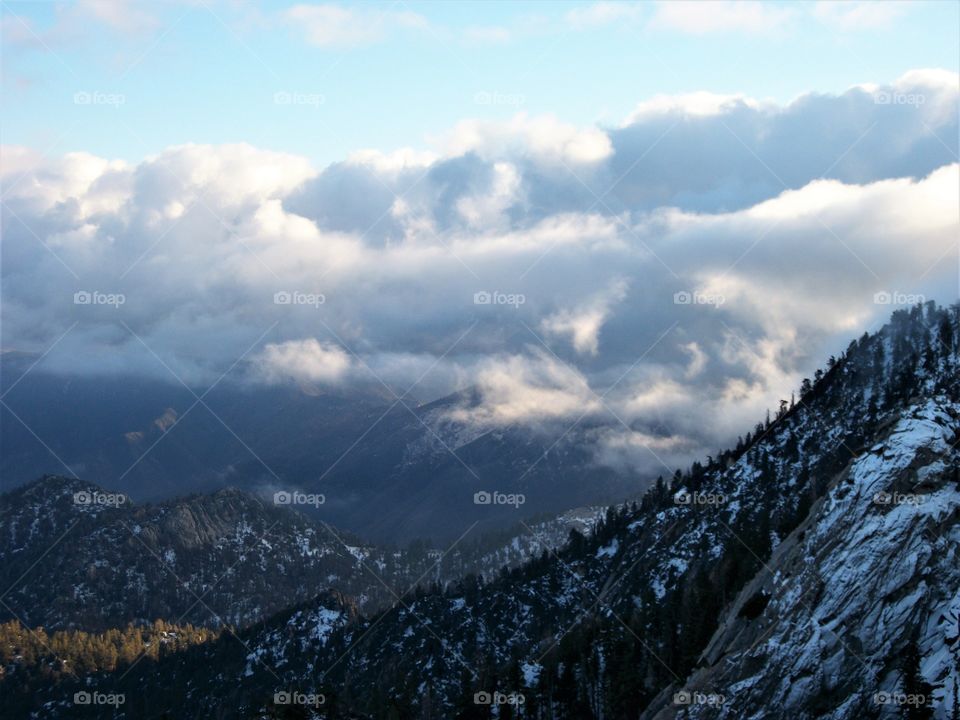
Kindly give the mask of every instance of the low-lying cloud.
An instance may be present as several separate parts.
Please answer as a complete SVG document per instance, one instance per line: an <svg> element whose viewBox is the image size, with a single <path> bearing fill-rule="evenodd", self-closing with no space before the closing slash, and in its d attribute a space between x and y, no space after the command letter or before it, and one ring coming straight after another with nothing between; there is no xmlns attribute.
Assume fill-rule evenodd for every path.
<svg viewBox="0 0 960 720"><path fill-rule="evenodd" d="M427 151L360 151L317 172L304 158L241 145L173 147L134 166L78 152L50 160L24 148L4 148L3 349L46 354L42 368L67 373L120 372L165 377L204 387L229 371L230 379L253 383L307 383L349 392L367 385L426 400L471 387L478 402L450 412L450 420L486 427L594 420L598 455L611 464L654 455L668 461L712 449L749 426L844 341L886 317L892 308L874 300L877 293L951 301L957 299L957 75L924 69L889 84L854 88L839 96L808 94L787 105L700 93L645 100L621 126L576 128L556 118L519 115L507 124L464 120Z"/></svg>

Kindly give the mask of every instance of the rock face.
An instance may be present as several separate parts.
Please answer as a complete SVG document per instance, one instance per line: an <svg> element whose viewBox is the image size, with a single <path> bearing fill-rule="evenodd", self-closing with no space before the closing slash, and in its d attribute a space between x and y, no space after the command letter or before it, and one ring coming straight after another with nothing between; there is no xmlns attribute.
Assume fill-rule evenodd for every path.
<svg viewBox="0 0 960 720"><path fill-rule="evenodd" d="M778 718L827 717L842 720L869 716L900 717L904 705L916 704L934 708L934 718L949 718L957 693L960 620L960 490L955 473L960 463L960 405L941 397L911 407L894 423L883 439L851 463L812 510L809 518L779 546L765 567L732 604L702 656L705 667L695 672L682 687L667 688L643 717L673 718L679 709L674 699L686 700L689 718ZM913 643L922 659L918 671L933 690L920 701L905 686L903 659Z"/></svg>

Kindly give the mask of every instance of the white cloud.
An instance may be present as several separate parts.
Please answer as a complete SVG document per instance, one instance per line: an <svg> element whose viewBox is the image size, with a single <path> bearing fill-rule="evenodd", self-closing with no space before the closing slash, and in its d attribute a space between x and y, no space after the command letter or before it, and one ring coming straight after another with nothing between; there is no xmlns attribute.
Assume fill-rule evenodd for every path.
<svg viewBox="0 0 960 720"><path fill-rule="evenodd" d="M410 11L384 10L370 10L331 4L310 5L298 4L286 10L283 15L287 22L304 33L311 44L320 47L348 47L369 45L382 40L394 29L413 29L427 27L427 21L424 16Z"/></svg>
<svg viewBox="0 0 960 720"><path fill-rule="evenodd" d="M351 364L350 356L343 350L335 345L323 344L313 338L267 344L257 359L259 370L266 382L279 382L287 380L302 381L314 383L329 383L339 381L349 371Z"/></svg>
<svg viewBox="0 0 960 720"><path fill-rule="evenodd" d="M501 26L469 26L463 32L464 38L469 44L484 45L495 45L504 44L513 39L513 33L509 28Z"/></svg>
<svg viewBox="0 0 960 720"><path fill-rule="evenodd" d="M658 2L655 14L650 22L650 27L671 29L690 34L699 35L720 32L766 33L781 28L797 14L793 8L749 0L715 0L707 3L696 0L672 0L668 2Z"/></svg>
<svg viewBox="0 0 960 720"><path fill-rule="evenodd" d="M545 318L541 325L543 331L550 335L568 337L577 353L597 355L599 348L599 333L610 312L613 305L623 300L626 294L628 282L622 278L617 278L608 287L574 308L562 310Z"/></svg>
<svg viewBox="0 0 960 720"><path fill-rule="evenodd" d="M684 373L685 379L693 379L700 375L706 367L708 360L707 356L700 348L697 342L690 342L680 346L683 351L687 352L690 356L690 362Z"/></svg>
<svg viewBox="0 0 960 720"><path fill-rule="evenodd" d="M582 29L608 25L613 23L634 21L640 18L646 13L642 3L625 1L621 2L601 1L581 7L574 8L566 13L565 20L572 27L576 29Z"/></svg>
<svg viewBox="0 0 960 720"><path fill-rule="evenodd" d="M667 95L659 94L638 104L621 126L627 126L657 115L679 115L687 117L704 117L720 115L730 111L738 104L754 109L759 109L762 105L759 101L741 94L725 95L701 91L693 93Z"/></svg>
<svg viewBox="0 0 960 720"><path fill-rule="evenodd" d="M613 152L609 137L599 128L580 128L561 122L551 115L531 117L524 113L519 113L507 122L499 122L476 120L461 121L444 140L447 155L457 156L472 151L486 158L496 157L510 152L526 152L541 163L568 163L576 165L596 163L608 157Z"/></svg>
<svg viewBox="0 0 960 720"><path fill-rule="evenodd" d="M493 165L493 176L489 188L478 194L465 196L457 200L456 209L469 225L475 228L488 230L503 228L506 224L507 220L504 214L518 199L517 195L521 185L521 179L515 166L505 162L498 162Z"/></svg>
<svg viewBox="0 0 960 720"><path fill-rule="evenodd" d="M908 12L911 3L894 0L885 0L884 2L847 0L820 0L814 5L813 14L816 19L833 29L845 31L875 30L889 28L899 18Z"/></svg>
<svg viewBox="0 0 960 720"><path fill-rule="evenodd" d="M387 153L374 149L363 149L351 152L346 159L348 163L367 166L382 174L389 175L394 175L399 172L410 169L425 168L434 163L438 158L436 153L429 151L421 151L411 148L402 148Z"/></svg>
<svg viewBox="0 0 960 720"><path fill-rule="evenodd" d="M476 387L481 396L481 404L476 407L461 407L450 412L448 417L460 422L499 426L517 423L533 423L575 417L599 411L602 406L591 390L585 377L572 367L562 363L539 348L531 348L526 355L496 356L481 363L476 372Z"/></svg>
<svg viewBox="0 0 960 720"><path fill-rule="evenodd" d="M92 17L108 26L114 30L127 33L156 29L159 24L158 19L149 13L150 4L136 0L78 0L75 6L76 14Z"/></svg>

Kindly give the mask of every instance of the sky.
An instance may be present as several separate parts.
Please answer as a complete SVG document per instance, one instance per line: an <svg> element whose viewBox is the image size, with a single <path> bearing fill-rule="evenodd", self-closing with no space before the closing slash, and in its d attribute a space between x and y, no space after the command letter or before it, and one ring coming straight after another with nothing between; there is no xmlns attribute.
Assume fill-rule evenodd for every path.
<svg viewBox="0 0 960 720"><path fill-rule="evenodd" d="M307 6L301 4L162 0L158 2L3 2L3 141L61 153L80 150L133 162L176 144L242 142L308 157L319 168L358 149L433 148L451 126L467 116L502 121L520 112L555 115L575 125L618 125L643 98L701 90L788 102L809 91L838 93L858 83L891 81L911 69L957 66L958 2L924 2L741 4L706 2L649 4L609 3L435 3L397 2ZM124 104L75 105L77 91L122 96ZM276 104L276 93L298 94L306 104Z"/></svg>
<svg viewBox="0 0 960 720"><path fill-rule="evenodd" d="M609 423L595 439L602 462L676 466L728 444L855 337L879 327L894 309L927 299L950 304L960 296L960 171L958 163L958 3L382 4L261 5L201 1L186 3L3 3L2 254L2 349L30 354L41 371L159 377L203 389L221 381L348 392L382 388L423 401L472 387L479 402L454 407L442 421L483 430L517 425L561 427L587 415Z"/></svg>

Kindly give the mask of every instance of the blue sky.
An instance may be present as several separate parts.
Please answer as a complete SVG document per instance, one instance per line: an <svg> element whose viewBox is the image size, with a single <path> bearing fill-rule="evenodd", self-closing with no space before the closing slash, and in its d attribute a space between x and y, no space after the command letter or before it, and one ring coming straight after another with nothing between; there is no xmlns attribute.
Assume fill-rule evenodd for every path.
<svg viewBox="0 0 960 720"><path fill-rule="evenodd" d="M806 92L838 93L857 83L887 83L916 68L958 69L958 2L733 5L722 3L612 4L596 3L370 3L304 8L288 3L205 2L111 3L4 2L3 141L55 154L79 150L133 162L175 144L248 142L258 147L298 153L319 167L361 148L428 147L463 118L506 119L520 112L553 115L575 125L618 126L637 103L654 95L703 90L787 102ZM78 91L123 97L122 105L75 105ZM299 96L306 104L277 104L277 92Z"/></svg>

